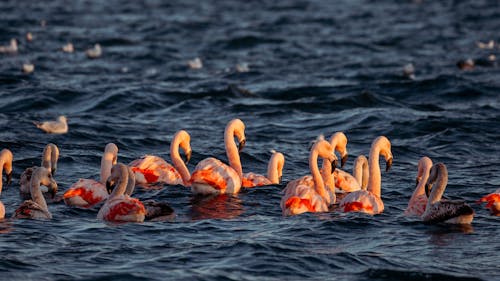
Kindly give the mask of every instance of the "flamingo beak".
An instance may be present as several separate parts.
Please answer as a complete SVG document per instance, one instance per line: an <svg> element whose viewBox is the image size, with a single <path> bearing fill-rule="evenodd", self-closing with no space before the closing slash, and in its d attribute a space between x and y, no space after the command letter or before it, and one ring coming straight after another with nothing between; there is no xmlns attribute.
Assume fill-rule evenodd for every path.
<svg viewBox="0 0 500 281"><path fill-rule="evenodd" d="M432 188L432 184L428 183L425 185L425 193L427 198L429 198L430 194L430 189Z"/></svg>
<svg viewBox="0 0 500 281"><path fill-rule="evenodd" d="M348 154L344 155L341 159L341 168L343 168L345 164L346 163L348 158Z"/></svg>
<svg viewBox="0 0 500 281"><path fill-rule="evenodd" d="M54 199L56 194L58 190L58 186L56 182L52 180L49 185L48 188L48 192L51 196L52 199Z"/></svg>
<svg viewBox="0 0 500 281"><path fill-rule="evenodd" d="M243 149L246 143L246 139L243 139L243 140L239 142L238 148L238 152L241 152Z"/></svg>
<svg viewBox="0 0 500 281"><path fill-rule="evenodd" d="M189 164L188 163L190 160L192 155L192 151L191 150L187 152L185 156L186 156L185 164Z"/></svg>
<svg viewBox="0 0 500 281"><path fill-rule="evenodd" d="M10 185L12 181L12 170L11 172L6 174L7 179L6 181L6 185Z"/></svg>
<svg viewBox="0 0 500 281"><path fill-rule="evenodd" d="M115 186L114 182L108 179L106 182L106 189L109 195L110 193L111 195L111 193L114 189L114 184Z"/></svg>
<svg viewBox="0 0 500 281"><path fill-rule="evenodd" d="M393 162L393 158L389 158L386 162L386 172L387 172L389 171L391 167Z"/></svg>
<svg viewBox="0 0 500 281"><path fill-rule="evenodd" d="M53 168L51 172L52 174L52 176L54 176L56 172L57 168Z"/></svg>
<svg viewBox="0 0 500 281"><path fill-rule="evenodd" d="M338 163L337 164L338 160L336 159L334 159L331 163L332 167L332 171L335 171L336 167Z"/></svg>

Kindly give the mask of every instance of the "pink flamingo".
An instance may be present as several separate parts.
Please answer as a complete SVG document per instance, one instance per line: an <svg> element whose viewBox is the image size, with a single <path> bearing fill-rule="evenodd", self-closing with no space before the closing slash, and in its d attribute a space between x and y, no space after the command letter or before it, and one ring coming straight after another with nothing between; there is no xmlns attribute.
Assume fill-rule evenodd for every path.
<svg viewBox="0 0 500 281"><path fill-rule="evenodd" d="M47 169L43 167L35 167L31 177L30 186L31 200L27 200L22 203L16 210L13 215L14 218L39 219L51 219L52 216L48 209L45 199L39 185L43 185L48 187L48 192L54 195L57 191L57 184L53 178L51 172Z"/></svg>
<svg viewBox="0 0 500 281"><path fill-rule="evenodd" d="M409 201L408 206L403 215L410 216L421 216L424 212L426 208L428 201L427 195L425 193L425 186L429 177L430 171L433 165L432 160L428 157L424 156L419 160L418 165L418 171L416 180L417 184L416 188L411 197Z"/></svg>
<svg viewBox="0 0 500 281"><path fill-rule="evenodd" d="M132 168L136 175L136 182L139 184L148 184L158 182L164 183L170 185L178 185L189 186L190 173L185 165L190 159L192 151L190 144L190 136L186 131L182 130L177 132L172 141L170 147L170 152L173 166L160 157L152 155L146 155L139 159L134 160L129 164ZM185 163L180 156L179 152L179 148L183 149L186 155L186 159Z"/></svg>
<svg viewBox="0 0 500 281"><path fill-rule="evenodd" d="M496 216L500 216L500 188L493 193L487 195L483 197L479 200L480 204L482 202L487 202L486 207L487 208L489 209L491 214Z"/></svg>
<svg viewBox="0 0 500 281"><path fill-rule="evenodd" d="M41 166L46 168L54 176L57 169L57 163L59 156L59 150L57 146L52 143L48 143L45 147L42 154L42 159ZM21 197L28 199L31 198L30 189L30 182L32 173L36 166L34 167L28 168L21 174L20 181L20 191ZM47 192L47 190L42 190L43 193Z"/></svg>
<svg viewBox="0 0 500 281"><path fill-rule="evenodd" d="M232 119L227 125L225 130L224 139L226 151L230 166L223 163L219 160L212 157L203 160L197 164L194 171L191 176L191 188L194 194L222 194L226 193L237 194L241 187L242 170L239 153L243 149L245 142L245 133L244 135L245 125L240 119ZM239 142L239 149L234 140L235 136Z"/></svg>
<svg viewBox="0 0 500 281"><path fill-rule="evenodd" d="M370 214L377 214L382 213L384 209L384 205L381 199L381 177L379 161L379 155L385 156L386 164L386 171L388 171L392 164L391 142L384 136L380 136L373 141L369 156L369 176L367 190L360 190L349 193L348 195L341 200L339 205L342 211L345 212L358 211Z"/></svg>
<svg viewBox="0 0 500 281"><path fill-rule="evenodd" d="M126 194L127 186L129 183L129 167L121 163L119 163L112 166L111 173L106 182L107 191L112 191L98 213L97 218L103 220L115 222L143 222L145 218L146 212L144 205L137 199L133 198Z"/></svg>
<svg viewBox="0 0 500 281"><path fill-rule="evenodd" d="M85 208L89 208L107 199L108 198L108 194L106 190L105 183L110 174L112 166L117 163L117 159L118 147L113 143L108 143L105 148L101 161L100 182L92 179L80 179L75 183L64 193L63 198L67 205Z"/></svg>
<svg viewBox="0 0 500 281"><path fill-rule="evenodd" d="M295 180L289 182L283 191L284 193L280 204L283 214L287 216L292 215L296 215L307 212L327 212L330 205L335 203L335 198L331 198L327 191L317 163L318 156L324 159L324 161L335 164L337 159L334 153L334 147L328 142L322 139L320 139L315 142L310 151L309 158L309 164L311 175L307 175Z"/></svg>
<svg viewBox="0 0 500 281"><path fill-rule="evenodd" d="M8 186L11 182L12 178L12 167L13 155L11 151L7 149L3 149L0 153L0 195L2 190L3 184L3 171L5 171L6 177L6 182ZM4 204L0 201L0 219L3 219L5 216L5 208Z"/></svg>
<svg viewBox="0 0 500 281"><path fill-rule="evenodd" d="M446 167L443 163L436 163L431 169L429 177L425 186L425 192L428 197L428 201L424 212L421 217L425 224L432 224L444 222L444 223L461 224L469 224L473 221L474 212L472 208L463 201L457 200L443 200L441 199L446 187L448 179L448 173ZM429 196L429 189L432 187L432 190Z"/></svg>
<svg viewBox="0 0 500 281"><path fill-rule="evenodd" d="M332 135L330 139L330 143L335 151L339 152L341 156L341 166L343 167L346 162L348 157L348 153L346 148L347 144L347 138L343 132L337 132ZM330 193L335 193L335 187L339 188L337 184L338 181L335 175L339 173L336 171L340 170L334 167L333 168L334 172L332 174L332 165L328 161L324 161L321 169L321 173L325 182L325 184L329 190Z"/></svg>
<svg viewBox="0 0 500 281"><path fill-rule="evenodd" d="M279 184L281 180L283 167L285 162L284 156L282 153L272 150L272 155L269 161L267 169L267 177L263 175L257 174L251 172L243 174L242 183L242 187L246 188L250 188L258 186L270 185Z"/></svg>

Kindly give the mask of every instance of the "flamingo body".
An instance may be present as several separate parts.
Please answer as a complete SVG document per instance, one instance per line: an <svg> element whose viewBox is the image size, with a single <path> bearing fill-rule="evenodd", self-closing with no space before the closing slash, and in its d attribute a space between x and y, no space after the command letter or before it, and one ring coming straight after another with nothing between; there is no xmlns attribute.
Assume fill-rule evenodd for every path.
<svg viewBox="0 0 500 281"><path fill-rule="evenodd" d="M161 182L166 184L173 185L183 184L183 181L179 172L170 164L160 157L151 155L146 155L141 158L133 161L129 164L135 173L136 177L136 183L141 184L148 184L157 182Z"/></svg>
<svg viewBox="0 0 500 281"><path fill-rule="evenodd" d="M478 201L481 202L487 202L486 207L487 208L489 209L491 214L493 215L500 216L500 189L493 193L489 194L483 197Z"/></svg>
<svg viewBox="0 0 500 281"><path fill-rule="evenodd" d="M234 193L238 193L241 187L241 180L237 173L233 168L214 158L206 158L198 163L193 173L192 173L190 181L193 192L197 194L215 194Z"/></svg>
<svg viewBox="0 0 500 281"><path fill-rule="evenodd" d="M144 206L138 199L132 198L127 195L120 195L108 201L103 205L98 214L98 219L109 221L118 222L141 222L145 220L146 210Z"/></svg>
<svg viewBox="0 0 500 281"><path fill-rule="evenodd" d="M356 191L361 189L360 182L359 184L355 177L350 174L349 173L339 169L335 169L334 173L334 177L335 187L340 189L346 192L351 192Z"/></svg>
<svg viewBox="0 0 500 281"><path fill-rule="evenodd" d="M372 215L375 214L382 213L384 209L384 205L381 199L377 196L370 192L366 190L361 190L347 194L340 203L340 207L343 212L362 212L367 213Z"/></svg>
<svg viewBox="0 0 500 281"><path fill-rule="evenodd" d="M100 182L96 181L92 179L80 179L75 183L73 184L63 196L64 201L68 205L85 208L89 208L107 199L108 198L108 194L104 185Z"/></svg>

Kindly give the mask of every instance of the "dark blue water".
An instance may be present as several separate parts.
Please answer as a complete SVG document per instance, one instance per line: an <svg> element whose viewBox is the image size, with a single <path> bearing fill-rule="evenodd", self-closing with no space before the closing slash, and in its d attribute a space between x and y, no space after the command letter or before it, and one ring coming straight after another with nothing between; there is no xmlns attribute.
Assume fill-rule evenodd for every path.
<svg viewBox="0 0 500 281"><path fill-rule="evenodd" d="M224 159L223 130L228 120L238 117L246 123L247 145L242 154L243 170L264 173L271 148L286 154L283 184L241 192L237 197L195 200L188 189L171 185L155 191L138 190L135 197L169 201L178 215L173 221L112 225L96 220L97 210L76 210L59 203L48 206L54 217L51 221L7 220L0 224L0 278L8 280L114 280L332 280L499 280L500 222L474 201L500 187L500 96L500 70L495 61L479 64L472 70L460 70L455 63L468 57L483 62L490 54L500 56L500 48L478 49L477 42L500 41L500 5L495 1L262 1L4 1L0 2L0 44L6 45L12 37L19 40L18 54L0 54L0 148L9 148L14 154L14 184L4 189L1 197L9 217L20 203L17 180L24 169L39 164L43 146L54 141L62 151L56 178L62 192L79 178L98 178L100 157L106 143L115 142L119 148L119 160L126 163L149 152L167 158L170 141L177 130L186 129L192 136L193 156L189 168L208 155ZM280 192L287 182L308 173L307 151L310 141L320 134L329 135L341 130L347 135L350 158L345 169L350 170L355 156L368 153L372 139L383 134L391 140L394 159L393 170L382 175L382 195L386 208L382 215L325 213L283 218L279 206ZM417 162L424 154L447 165L450 174L446 196L468 200L477 213L470 227L428 226L402 216L414 186ZM67 135L46 135L34 127L31 121L53 119L62 113L68 117L70 129ZM83 51L99 42L104 50L101 58L90 60ZM186 61L199 56L205 65L200 70L188 69ZM403 66L409 63L415 65L415 80L402 75ZM33 74L23 74L20 66L29 61L36 66ZM75 45L75 54L64 53L59 50L67 41ZM248 64L249 72L236 72L236 64ZM26 32L33 33L33 42L25 41Z"/></svg>

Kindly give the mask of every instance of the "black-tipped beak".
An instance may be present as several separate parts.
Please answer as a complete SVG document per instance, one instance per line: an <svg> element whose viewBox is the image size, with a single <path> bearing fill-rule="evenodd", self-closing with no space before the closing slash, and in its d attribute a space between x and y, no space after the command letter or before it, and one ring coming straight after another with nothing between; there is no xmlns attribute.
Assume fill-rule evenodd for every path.
<svg viewBox="0 0 500 281"><path fill-rule="evenodd" d="M6 185L10 185L12 181L12 172L11 172L6 175L7 179L6 181ZM1 180L1 176L0 178Z"/></svg>
<svg viewBox="0 0 500 281"><path fill-rule="evenodd" d="M337 167L338 161L337 159L334 159L331 164L332 165L331 169L332 168L331 170L332 172L335 171L336 167Z"/></svg>
<svg viewBox="0 0 500 281"><path fill-rule="evenodd" d="M114 183L113 183L109 180L107 180L106 183L106 189L109 195L110 193L111 195L111 193L114 189Z"/></svg>
<svg viewBox="0 0 500 281"><path fill-rule="evenodd" d="M386 162L386 172L387 172L389 171L391 167L393 162L393 158L389 158Z"/></svg>
<svg viewBox="0 0 500 281"><path fill-rule="evenodd" d="M52 174L53 177L56 173L57 168L53 168L51 172Z"/></svg>
<svg viewBox="0 0 500 281"><path fill-rule="evenodd" d="M347 153L346 155L341 158L341 168L343 168L347 161L348 157Z"/></svg>
<svg viewBox="0 0 500 281"><path fill-rule="evenodd" d="M48 187L48 192L50 195L52 200L53 199L54 199L56 194L58 190L58 187L56 182L54 180Z"/></svg>
<svg viewBox="0 0 500 281"><path fill-rule="evenodd" d="M430 194L430 190L432 186L431 184L427 183L425 186L425 193L427 198L429 198Z"/></svg>
<svg viewBox="0 0 500 281"><path fill-rule="evenodd" d="M239 142L238 151L239 152L241 152L243 149L246 143L246 141L244 138L243 140Z"/></svg>
<svg viewBox="0 0 500 281"><path fill-rule="evenodd" d="M184 164L188 164L189 160L190 161L192 153L192 151L188 151L185 156L186 156L186 158L184 162L186 163Z"/></svg>

